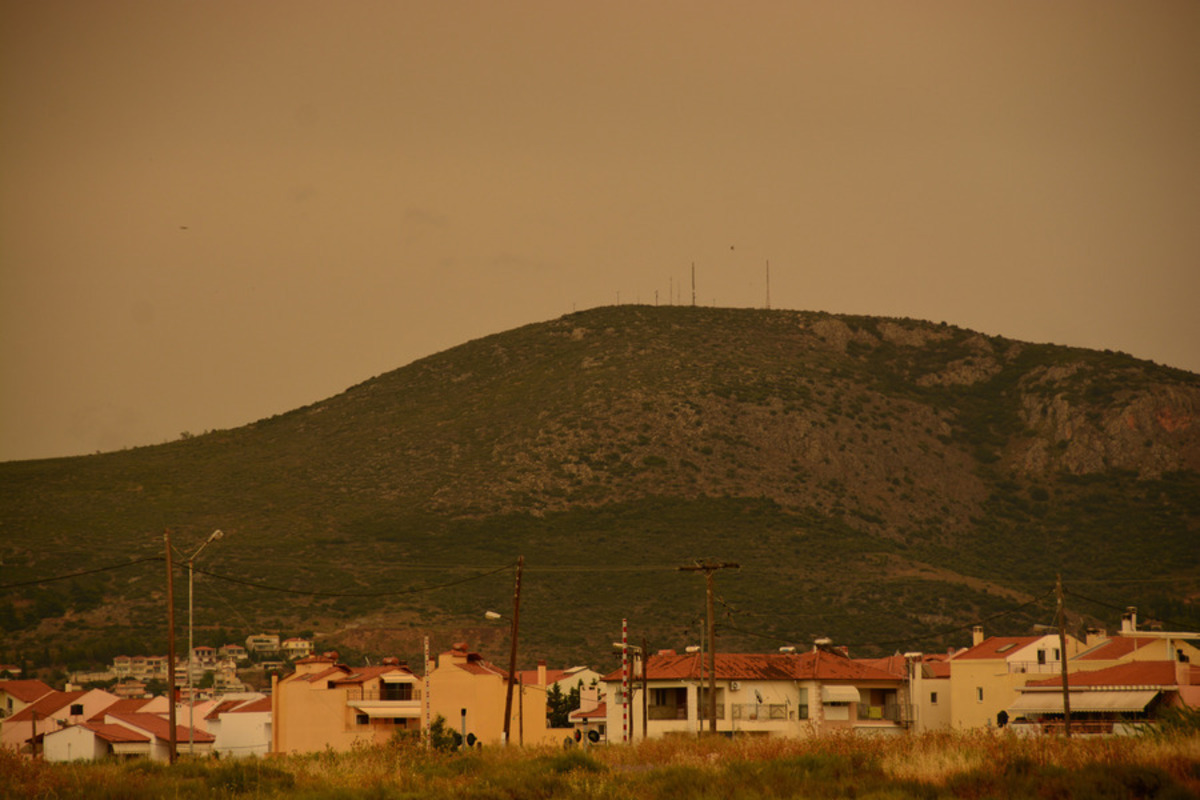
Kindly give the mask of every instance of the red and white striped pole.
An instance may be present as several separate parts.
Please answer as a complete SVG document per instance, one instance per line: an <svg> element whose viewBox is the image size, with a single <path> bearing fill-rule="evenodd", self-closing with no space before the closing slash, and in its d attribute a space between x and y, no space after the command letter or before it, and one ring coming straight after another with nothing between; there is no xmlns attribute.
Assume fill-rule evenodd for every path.
<svg viewBox="0 0 1200 800"><path fill-rule="evenodd" d="M629 690L628 630L627 619L623 617L622 624L622 743L629 742L629 707L630 703Z"/></svg>

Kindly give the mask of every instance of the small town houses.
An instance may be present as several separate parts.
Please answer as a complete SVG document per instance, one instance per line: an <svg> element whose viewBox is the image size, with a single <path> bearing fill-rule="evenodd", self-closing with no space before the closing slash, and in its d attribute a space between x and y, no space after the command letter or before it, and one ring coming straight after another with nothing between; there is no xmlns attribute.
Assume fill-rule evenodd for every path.
<svg viewBox="0 0 1200 800"><path fill-rule="evenodd" d="M872 736L939 730L985 729L1028 736L1062 732L1068 705L1074 735L1124 735L1154 724L1172 708L1200 706L1200 634L1139 630L1132 611L1114 635L1091 630L1084 640L1052 635L989 637L976 627L969 647L934 653L909 652L863 660L825 640L804 652L716 653L630 650L622 666L603 675L586 667L550 668L544 663L513 675L464 644L456 644L416 670L392 657L374 665L348 666L333 652L300 656L274 675L269 692L226 692L214 698L179 699L174 742L178 755L230 757L337 750L383 742L398 734L420 737L435 723L466 745L614 745L670 736L704 734L801 738L836 733ZM0 747L55 761L104 758L167 759L170 754L169 706L166 698L122 697L101 689L58 691L37 680L0 680ZM547 698L578 688L580 701L566 728L549 727ZM249 639L244 651L265 656L306 652L305 648L266 635ZM240 645L196 653L204 659L238 658ZM1064 665L1069 679L1065 695L1062 678ZM141 670L155 661L141 658Z"/></svg>

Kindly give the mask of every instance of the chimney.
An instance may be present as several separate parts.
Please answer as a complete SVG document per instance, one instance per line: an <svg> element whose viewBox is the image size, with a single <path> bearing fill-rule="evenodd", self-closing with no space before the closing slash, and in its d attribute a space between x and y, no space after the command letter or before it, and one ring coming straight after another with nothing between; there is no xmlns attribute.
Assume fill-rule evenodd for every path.
<svg viewBox="0 0 1200 800"><path fill-rule="evenodd" d="M545 659L542 659L537 661L537 684L540 686L547 686L547 667Z"/></svg>
<svg viewBox="0 0 1200 800"><path fill-rule="evenodd" d="M1137 632L1137 608L1132 606L1127 608L1126 612L1122 615L1121 630L1121 634L1132 634Z"/></svg>
<svg viewBox="0 0 1200 800"><path fill-rule="evenodd" d="M977 625L972 628L972 646L979 646L984 640L984 631L982 625Z"/></svg>

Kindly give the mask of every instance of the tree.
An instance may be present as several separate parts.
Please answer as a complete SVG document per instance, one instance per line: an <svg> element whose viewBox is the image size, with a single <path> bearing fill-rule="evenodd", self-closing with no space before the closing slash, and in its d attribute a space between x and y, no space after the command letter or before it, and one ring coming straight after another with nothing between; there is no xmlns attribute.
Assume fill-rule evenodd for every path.
<svg viewBox="0 0 1200 800"><path fill-rule="evenodd" d="M563 728L572 727L568 715L579 708L580 696L582 681L580 681L565 695L557 684L553 684L547 692L547 719L550 728Z"/></svg>

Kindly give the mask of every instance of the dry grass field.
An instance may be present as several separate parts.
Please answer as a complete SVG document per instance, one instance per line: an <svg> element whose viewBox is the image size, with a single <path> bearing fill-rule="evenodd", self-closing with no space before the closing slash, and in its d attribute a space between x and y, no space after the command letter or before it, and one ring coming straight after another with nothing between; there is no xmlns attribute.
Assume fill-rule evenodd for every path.
<svg viewBox="0 0 1200 800"><path fill-rule="evenodd" d="M667 798L671 800L777 798L1091 798L1200 798L1200 736L1193 732L1168 736L1100 739L1024 738L986 733L929 735L880 739L828 737L806 741L716 738L659 740L635 746L568 750L488 748L467 753L428 751L418 741L398 739L386 746L340 754L331 752L260 759L181 762L173 767L147 762L53 765L0 754L0 798L345 798L460 798L485 799L590 798L594 799Z"/></svg>

